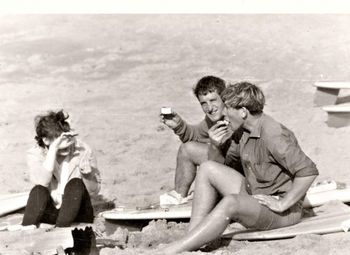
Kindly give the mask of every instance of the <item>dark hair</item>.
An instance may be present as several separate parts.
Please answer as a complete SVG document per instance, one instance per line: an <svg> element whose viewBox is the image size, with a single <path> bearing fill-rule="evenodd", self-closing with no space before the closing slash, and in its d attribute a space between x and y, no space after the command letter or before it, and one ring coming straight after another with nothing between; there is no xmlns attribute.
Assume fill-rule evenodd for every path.
<svg viewBox="0 0 350 255"><path fill-rule="evenodd" d="M204 76L206 77L202 77L197 83L193 89L193 92L198 99L199 95L206 95L207 93L216 92L220 95L222 92L226 87L225 82L223 79L213 76Z"/></svg>
<svg viewBox="0 0 350 255"><path fill-rule="evenodd" d="M49 111L48 113L44 115L40 115L35 117L35 126L36 134L35 139L40 147L41 147L45 148L46 146L44 142L43 143L43 138L54 139L61 135L61 133L70 131L71 129L69 123L66 121L69 117L69 115L62 110L58 111L59 112Z"/></svg>
<svg viewBox="0 0 350 255"><path fill-rule="evenodd" d="M226 106L231 107L237 109L244 107L253 115L262 113L264 106L265 102L265 98L263 93L261 89L255 85L251 83L247 82L240 82L228 86L221 95L222 99Z"/></svg>

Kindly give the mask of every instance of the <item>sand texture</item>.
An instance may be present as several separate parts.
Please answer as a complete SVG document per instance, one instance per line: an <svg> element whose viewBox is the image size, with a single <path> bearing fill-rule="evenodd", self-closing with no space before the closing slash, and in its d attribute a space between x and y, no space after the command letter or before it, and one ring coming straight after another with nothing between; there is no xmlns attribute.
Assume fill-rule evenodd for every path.
<svg viewBox="0 0 350 255"><path fill-rule="evenodd" d="M0 17L0 106L2 110L0 117L0 194L26 191L33 187L28 178L25 155L34 142L33 118L37 115L51 109L63 109L70 113L72 127L79 133L79 137L95 148L102 177L102 195L118 204L146 204L157 200L159 195L173 188L176 154L181 141L159 122L159 111L161 106L172 106L188 123L198 123L203 117L203 113L190 88L204 75L217 75L231 82L245 80L257 83L265 93L267 102L265 112L291 129L296 135L303 150L317 164L320 174L318 180L331 179L350 183L350 127L334 128L327 126L327 114L319 107L314 107L313 100L315 89L312 85L316 81L350 81L350 15L19 15ZM243 242L233 241L227 244L219 243L212 249L197 252L208 252L212 254L309 254L346 254L350 248L350 234L343 233L327 236L307 235L288 240L265 242ZM174 235L151 235L154 239L145 246L141 238L147 238L147 228L130 240L134 243L123 250L106 248L100 254L137 254L150 251L160 243L170 241L184 233L186 225L161 222L157 224L166 232L172 228ZM350 103L350 91L341 91L340 103ZM155 228L151 223L149 229Z"/></svg>

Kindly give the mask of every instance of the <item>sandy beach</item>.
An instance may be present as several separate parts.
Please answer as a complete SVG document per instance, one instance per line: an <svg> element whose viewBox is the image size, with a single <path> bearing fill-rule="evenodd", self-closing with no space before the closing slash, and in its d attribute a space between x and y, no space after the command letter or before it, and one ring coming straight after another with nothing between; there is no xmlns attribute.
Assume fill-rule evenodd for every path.
<svg viewBox="0 0 350 255"><path fill-rule="evenodd" d="M0 15L0 104L2 111L0 118L0 194L28 191L33 185L29 182L25 156L27 151L34 143L34 117L49 110L64 109L69 113L72 127L79 133L79 137L95 149L102 178L102 195L117 204L138 205L157 201L159 195L173 188L176 156L180 141L171 131L159 122L159 109L163 106L171 106L189 123L198 123L203 117L203 113L192 91L192 87L203 75L216 75L230 82L246 80L253 82L261 87L267 98L265 112L292 130L306 154L316 163L320 173L318 180L330 179L350 183L350 142L350 127L334 128L327 125L327 114L319 107L314 107L315 81L350 81L349 67L350 63L350 15L240 15ZM210 250L197 251L193 253L226 254L346 254L350 247L350 236L346 232L324 236L307 235L285 240L262 242L233 241L219 244ZM135 240L148 235L145 228L127 249L104 249L100 254L136 254L152 251L159 240L147 246L145 239L139 241ZM157 222L163 234L172 229L171 233L162 236L167 243L185 232L186 224L168 225L173 223ZM350 103L350 91L341 91L340 103ZM153 224L148 229L156 229Z"/></svg>

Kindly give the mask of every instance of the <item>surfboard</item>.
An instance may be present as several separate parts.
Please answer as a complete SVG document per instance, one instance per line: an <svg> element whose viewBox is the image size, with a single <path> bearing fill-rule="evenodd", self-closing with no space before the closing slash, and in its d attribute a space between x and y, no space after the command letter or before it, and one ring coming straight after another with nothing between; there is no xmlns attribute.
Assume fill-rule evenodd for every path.
<svg viewBox="0 0 350 255"><path fill-rule="evenodd" d="M314 85L315 87L320 88L338 89L350 89L350 82L333 82L327 81L329 82L315 82Z"/></svg>
<svg viewBox="0 0 350 255"><path fill-rule="evenodd" d="M25 207L29 196L29 192L24 192L22 193L16 193L12 194L0 195L0 216L2 216L12 212L16 211Z"/></svg>
<svg viewBox="0 0 350 255"><path fill-rule="evenodd" d="M222 236L224 238L231 238L235 240L268 240L288 238L294 237L298 235L305 234L326 234L344 231L342 224L345 221L350 220L350 211L348 212L341 212L316 216L305 218L299 223L291 226L270 230L263 231L251 230L240 230L227 228Z"/></svg>
<svg viewBox="0 0 350 255"><path fill-rule="evenodd" d="M350 202L350 185L345 183L337 182L333 180L327 180L314 183L309 189L304 200L303 206L306 208L316 207L324 204L328 202L333 200L337 200L341 201L345 203Z"/></svg>
<svg viewBox="0 0 350 255"><path fill-rule="evenodd" d="M101 213L102 217L109 220L142 220L165 219L189 219L191 216L192 203L190 202L180 205L172 205L160 207L159 205L153 205L143 208L121 206L117 206L115 209L107 211ZM314 184L309 190L306 195L303 205L306 208L310 208L322 205L333 200L339 200L343 202L350 202L350 186L343 183L339 183L334 181L322 181Z"/></svg>
<svg viewBox="0 0 350 255"><path fill-rule="evenodd" d="M343 105L334 105L326 106L322 107L323 110L327 112L328 117L327 122L328 126L333 127L341 127L346 126L350 124L350 106L349 104L345 104Z"/></svg>
<svg viewBox="0 0 350 255"><path fill-rule="evenodd" d="M337 100L339 93L340 89L350 89L350 82L317 82L313 85L316 87L316 91L314 99L314 105L317 106L321 106L335 104Z"/></svg>
<svg viewBox="0 0 350 255"><path fill-rule="evenodd" d="M161 206L157 205L144 208L129 207L119 206L112 210L106 211L101 213L105 219L114 220L142 220L165 219L189 219L191 216L191 212L192 204L193 203L189 202L184 204L178 205L173 205Z"/></svg>

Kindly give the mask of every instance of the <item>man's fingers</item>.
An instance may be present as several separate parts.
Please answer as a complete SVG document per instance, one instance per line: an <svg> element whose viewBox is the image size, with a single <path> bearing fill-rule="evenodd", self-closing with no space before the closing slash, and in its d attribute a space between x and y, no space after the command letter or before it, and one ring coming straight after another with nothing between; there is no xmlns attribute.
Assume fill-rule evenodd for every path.
<svg viewBox="0 0 350 255"><path fill-rule="evenodd" d="M217 137L216 138L221 140L227 133L227 131L223 130L225 131L221 131L217 133L214 135L213 136L213 137Z"/></svg>
<svg viewBox="0 0 350 255"><path fill-rule="evenodd" d="M212 129L216 129L221 125L223 124L219 122L215 123L211 128Z"/></svg>

